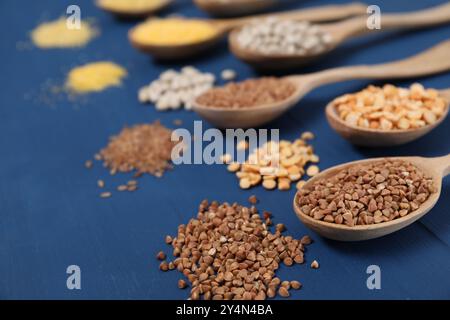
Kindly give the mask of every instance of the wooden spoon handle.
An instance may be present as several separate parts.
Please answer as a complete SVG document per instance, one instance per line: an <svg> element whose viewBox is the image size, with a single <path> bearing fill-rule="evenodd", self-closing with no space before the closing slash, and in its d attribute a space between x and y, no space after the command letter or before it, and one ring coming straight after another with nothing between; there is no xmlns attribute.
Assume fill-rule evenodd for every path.
<svg viewBox="0 0 450 320"><path fill-rule="evenodd" d="M429 163L429 165L438 170L442 172L442 176L444 177L450 174L450 154L448 154L448 155L440 157L432 158L428 158L427 160Z"/></svg>
<svg viewBox="0 0 450 320"><path fill-rule="evenodd" d="M309 85L311 89L324 84L356 79L382 79L405 78L429 75L445 71L450 70L450 40L447 40L423 52L408 58L388 63L373 65L367 65L344 67L330 69L306 75L310 81ZM293 76L300 83L305 81L305 75Z"/></svg>
<svg viewBox="0 0 450 320"><path fill-rule="evenodd" d="M284 20L292 19L297 20L303 20L313 22L321 22L338 20L365 13L367 9L367 5L357 2L343 5L329 5L290 11L277 13L256 15L248 17L231 19L219 19L213 20L215 24L227 31L237 27L240 27L256 19L261 19L275 16Z"/></svg>
<svg viewBox="0 0 450 320"><path fill-rule="evenodd" d="M339 42L351 37L373 32L380 32L396 28L418 28L431 26L450 22L450 2L428 9L413 12L409 12L397 14L381 14L381 29L369 29L367 26L367 17L357 17L349 19L345 21L323 26L325 30L328 28L336 38L335 40Z"/></svg>
<svg viewBox="0 0 450 320"><path fill-rule="evenodd" d="M381 28L404 27L423 27L430 26L443 23L450 22L450 2L441 5L427 9L409 13L395 14L391 14L381 15Z"/></svg>

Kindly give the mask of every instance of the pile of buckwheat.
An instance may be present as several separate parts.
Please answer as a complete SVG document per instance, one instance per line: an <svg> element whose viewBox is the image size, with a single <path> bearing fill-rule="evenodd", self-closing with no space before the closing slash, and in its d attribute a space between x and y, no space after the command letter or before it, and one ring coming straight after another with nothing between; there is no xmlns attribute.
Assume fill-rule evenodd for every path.
<svg viewBox="0 0 450 320"><path fill-rule="evenodd" d="M332 41L332 37L329 33L325 32L317 25L312 25L306 21L282 20L276 17L270 17L265 19L256 19L249 24L243 27L237 36L237 41L241 47L266 55L280 54L285 55L304 55L317 54L326 50Z"/></svg>
<svg viewBox="0 0 450 320"><path fill-rule="evenodd" d="M240 82L233 82L221 87L211 88L196 98L196 102L207 107L230 108L240 108L253 107L272 103L284 100L292 95L295 91L295 87L290 81L272 77L265 77L257 79L251 79Z"/></svg>
<svg viewBox="0 0 450 320"><path fill-rule="evenodd" d="M405 161L385 159L374 163L355 165L343 170L328 178L316 182L309 188L301 188L298 202L303 213L312 217L317 220L321 220L332 223L343 224L352 227L356 225L368 225L386 222L403 217L419 208L436 189L432 179L427 177L415 166Z"/></svg>
<svg viewBox="0 0 450 320"><path fill-rule="evenodd" d="M309 176L313 176L319 173L319 167L314 164L310 165L305 172L305 168L308 163L315 163L319 162L319 156L315 154L312 146L308 144L308 140L314 139L314 135L310 132L304 132L301 136L301 138L294 141L281 140L278 144L273 141L268 142L259 148L255 149L249 156L245 163L241 164L237 162L229 163L227 169L231 172L235 172L239 180L239 184L242 189L246 189L261 184L264 188L269 190L277 188L280 190L289 190L292 183L297 181L297 189L300 189L306 181L300 180L305 173Z"/></svg>
<svg viewBox="0 0 450 320"><path fill-rule="evenodd" d="M446 111L447 103L444 99L440 97L438 91L434 89L425 89L421 84L415 83L409 89L396 87L388 84L382 87L370 86L360 92L344 95L335 99L332 103L340 118L350 125L365 128L387 130L402 130L418 128L435 123Z"/></svg>
<svg viewBox="0 0 450 320"><path fill-rule="evenodd" d="M294 239L290 236L283 236L284 225L278 224L274 233L270 232L267 227L271 222L271 215L267 212L263 212L265 223L261 218L255 206L249 208L238 204L219 203L215 201L210 203L205 199L200 205L197 218L190 220L187 225L179 225L177 237L166 236L166 243L173 247L174 261L167 262L165 252L159 252L156 259L163 260L159 268L163 271L176 269L186 277L191 286L190 299L195 300L202 298L206 300L262 300L275 297L277 293L283 297L289 297L289 289L300 289L301 283L297 281L281 281L276 275L276 271L283 262L287 267L297 263L304 263L304 256L305 246L312 242L311 237L305 236L300 240ZM177 286L181 289L187 288L188 284L184 279L180 279ZM312 262L311 268L319 268L317 261Z"/></svg>

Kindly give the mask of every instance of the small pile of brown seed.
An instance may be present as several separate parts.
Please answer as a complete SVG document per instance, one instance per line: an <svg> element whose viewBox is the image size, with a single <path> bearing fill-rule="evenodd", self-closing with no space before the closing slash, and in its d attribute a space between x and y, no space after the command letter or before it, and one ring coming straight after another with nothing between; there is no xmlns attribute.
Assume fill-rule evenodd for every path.
<svg viewBox="0 0 450 320"><path fill-rule="evenodd" d="M141 177L145 172L156 176L161 177L165 170L170 169L171 152L174 144L171 140L171 130L165 127L157 121L151 124L143 124L123 129L118 135L111 138L108 146L100 151L94 158L99 161L103 161L104 167L110 168L110 174L114 175L118 172L127 172L136 171L133 176L137 178ZM132 192L138 189L138 181L134 179L124 184L120 184L115 189L121 193L125 191ZM104 180L97 180L97 186L103 191L99 194L101 198L109 198L113 195L111 191L105 191L106 185ZM92 169L93 165L92 159L85 162L85 168Z"/></svg>
<svg viewBox="0 0 450 320"><path fill-rule="evenodd" d="M105 166L111 170L111 174L118 172L130 172L134 170L141 174L148 173L160 177L166 170L170 168L171 152L174 144L171 140L171 130L161 125L159 121L149 124L142 124L124 128L117 136L112 137L107 147L101 150L96 158L103 161Z"/></svg>
<svg viewBox="0 0 450 320"><path fill-rule="evenodd" d="M403 217L419 208L421 204L427 200L432 193L437 192L432 180L424 175L417 167L405 161L385 159L377 162L352 166L339 172L328 178L317 181L309 188L302 188L298 199L301 211L317 220L321 220L332 223L343 224L352 227L356 225L367 225L380 223Z"/></svg>
<svg viewBox="0 0 450 320"><path fill-rule="evenodd" d="M315 154L312 146L308 144L308 140L315 138L312 132L304 132L299 139L292 142L287 140L282 140L278 143L271 141L256 149L250 154L246 162L242 164L235 162L228 163L227 171L235 172L239 180L239 186L243 189L247 189L260 184L266 189L271 190L277 188L280 190L289 190L292 182L297 182L297 189L301 188L306 181L300 180L305 173L311 177L319 173L319 168L315 163L319 162L319 156ZM305 172L305 168L309 163L313 163L307 168Z"/></svg>
<svg viewBox="0 0 450 320"><path fill-rule="evenodd" d="M253 206L249 208L238 204L219 203L215 201L210 203L205 199L200 205L198 214L196 219L191 219L187 225L179 225L177 237L166 236L166 243L171 244L173 248L174 261L168 263L163 252L158 253L157 258L162 261L159 268L163 271L176 269L186 277L191 286L190 299L221 300L262 300L275 297L277 293L283 297L289 297L289 289L300 289L301 283L297 281L281 281L275 274L281 263L290 266L296 263L303 264L305 247L312 242L311 237L305 236L300 240L294 239L290 236L283 236L284 225L277 225L275 233L270 232L258 213L257 209ZM180 280L178 284L179 288L184 288L188 285L184 280ZM270 218L270 214L265 212L266 221Z"/></svg>
<svg viewBox="0 0 450 320"><path fill-rule="evenodd" d="M264 78L246 80L242 82L232 82L222 87L218 87L210 89L196 98L196 102L207 107L228 108L242 108L253 107L272 103L284 100L292 95L295 91L295 87L290 81L272 77L262 77Z"/></svg>

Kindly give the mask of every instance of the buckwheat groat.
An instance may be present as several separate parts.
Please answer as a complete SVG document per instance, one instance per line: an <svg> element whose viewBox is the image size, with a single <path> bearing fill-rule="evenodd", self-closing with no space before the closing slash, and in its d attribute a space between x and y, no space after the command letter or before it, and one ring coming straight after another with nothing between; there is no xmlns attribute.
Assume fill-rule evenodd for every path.
<svg viewBox="0 0 450 320"><path fill-rule="evenodd" d="M421 204L427 200L431 194L436 191L433 181L427 177L415 166L404 161L386 159L375 163L356 165L343 170L328 178L316 182L308 188L303 187L299 191L300 195L298 201L303 213L312 217L317 220L350 226L375 224L390 221L404 216L419 208Z"/></svg>
<svg viewBox="0 0 450 320"><path fill-rule="evenodd" d="M197 218L191 219L188 224L179 226L177 236L172 239L173 254L176 258L173 262L174 267L186 277L191 286L190 299L195 300L202 298L206 300L261 300L274 297L277 293L283 297L289 297L289 288L300 289L301 283L297 281L281 281L276 275L276 271L281 263L290 266L296 263L303 264L305 247L312 242L308 235L299 240L283 235L284 225L278 224L274 233L268 230L271 214L265 211L263 215L265 223L255 207L245 207L238 204L219 203L215 201L210 203L205 199L200 205ZM168 263L163 261L162 271L170 270ZM184 288L187 283L183 284L180 288Z"/></svg>

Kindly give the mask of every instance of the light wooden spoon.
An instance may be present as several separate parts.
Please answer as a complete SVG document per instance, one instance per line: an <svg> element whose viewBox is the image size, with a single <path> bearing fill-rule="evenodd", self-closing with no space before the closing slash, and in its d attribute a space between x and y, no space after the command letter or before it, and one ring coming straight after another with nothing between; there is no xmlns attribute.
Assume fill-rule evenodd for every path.
<svg viewBox="0 0 450 320"><path fill-rule="evenodd" d="M447 106L443 115L434 123L422 127L403 130L398 129L394 130L385 130L364 128L352 125L350 125L339 117L335 108L332 103L328 104L325 110L326 116L330 126L344 138L348 140L355 145L372 147L389 146L394 146L408 143L421 137L428 133L442 123L448 114L449 108L448 103L450 103L450 89L439 90L439 95L447 101Z"/></svg>
<svg viewBox="0 0 450 320"><path fill-rule="evenodd" d="M96 0L96 5L103 10L110 13L122 18L132 18L134 19L146 17L154 14L168 7L174 0L162 0L155 6L150 6L147 8L138 9L120 10L110 6L102 0Z"/></svg>
<svg viewBox="0 0 450 320"><path fill-rule="evenodd" d="M450 40L447 40L423 52L403 60L400 60L389 63L374 65L366 65L343 67L335 68L303 75L288 76L281 78L292 82L296 88L295 92L285 100L273 103L258 106L243 108L237 108L217 107L200 105L195 99L194 103L193 110L209 122L220 128L243 128L256 127L264 124L278 117L297 104L302 97L314 89L318 87L326 84L356 79L387 79L415 77L429 75L445 71L450 70Z"/></svg>
<svg viewBox="0 0 450 320"><path fill-rule="evenodd" d="M128 37L132 45L139 50L160 59L179 59L195 55L213 46L221 40L228 32L234 28L242 26L257 18L263 18L274 15L283 19L293 19L313 21L313 22L337 20L365 13L366 5L359 3L352 3L344 5L332 5L284 12L275 14L265 15L259 15L251 17L228 19L195 19L209 23L216 31L214 36L199 42L186 44L174 45L154 45L143 42L133 36L135 30L139 25L129 31Z"/></svg>
<svg viewBox="0 0 450 320"><path fill-rule="evenodd" d="M230 50L240 59L259 69L282 69L303 66L328 53L346 41L354 37L370 33L377 33L394 29L411 28L423 28L450 22L450 3L428 9L412 12L397 14L381 14L381 29L377 30L372 30L367 27L367 17L364 16L351 18L344 21L319 26L324 32L330 34L333 41L322 51L308 55L288 54L263 54L241 46L238 40L238 36L242 28L234 29L229 36L229 40Z"/></svg>
<svg viewBox="0 0 450 320"><path fill-rule="evenodd" d="M308 227L324 237L336 240L345 241L355 241L366 240L380 237L391 233L401 229L411 224L426 214L434 207L440 196L442 185L442 178L450 174L450 155L441 157L434 158L412 157L393 157L388 159L399 160L403 160L411 163L416 166L429 177L432 178L437 190L416 210L403 217L387 222L369 225L359 225L352 227L317 220L303 213L300 208L298 200L300 195L298 191L294 198L294 210L301 221ZM326 179L341 170L357 164L365 164L376 161L382 160L384 158L375 158L358 161L350 162L330 168L324 171L307 181L303 188L309 188L312 184L321 179Z"/></svg>
<svg viewBox="0 0 450 320"><path fill-rule="evenodd" d="M277 3L277 0L235 0L231 1L211 0L194 0L194 3L201 9L214 16L225 17L244 15L252 14L266 9L273 6Z"/></svg>

